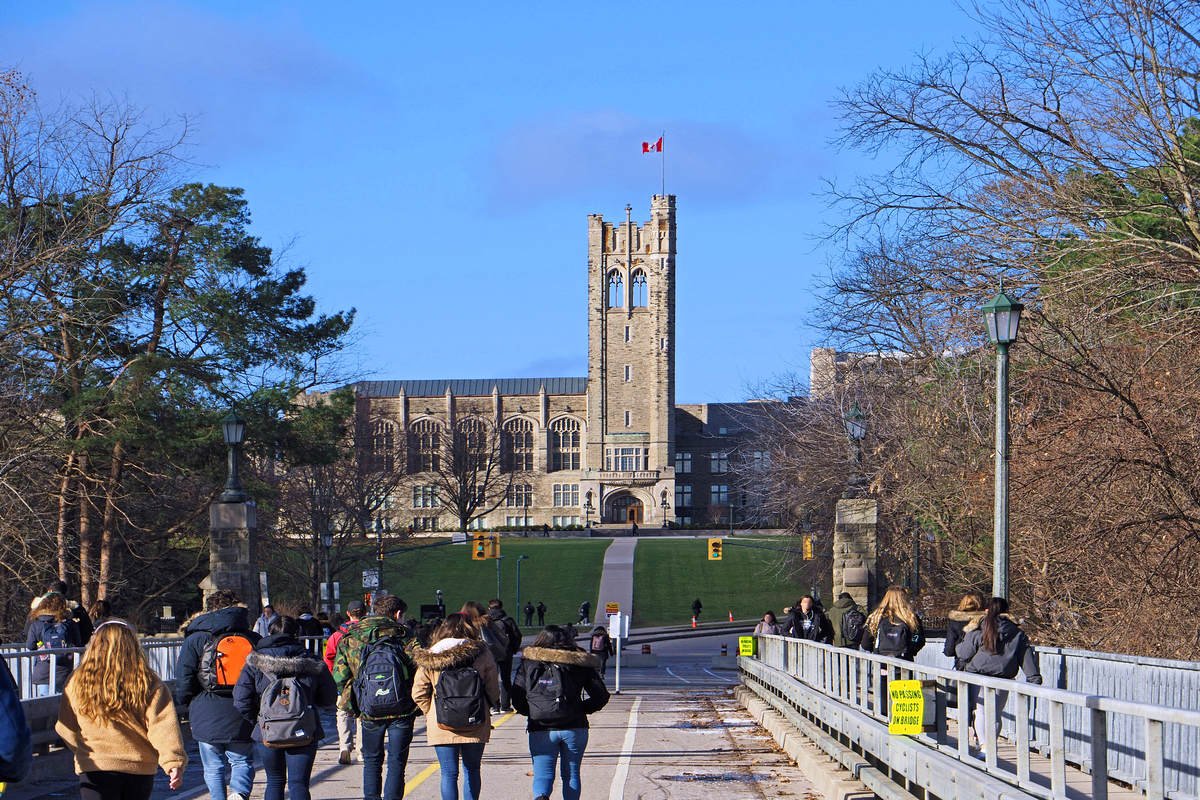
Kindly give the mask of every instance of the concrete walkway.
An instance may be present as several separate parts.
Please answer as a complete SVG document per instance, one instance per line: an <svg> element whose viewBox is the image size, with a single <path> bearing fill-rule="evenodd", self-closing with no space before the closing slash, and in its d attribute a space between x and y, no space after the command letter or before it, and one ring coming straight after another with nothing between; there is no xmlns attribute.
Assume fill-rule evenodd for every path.
<svg viewBox="0 0 1200 800"><path fill-rule="evenodd" d="M622 614L632 614L633 606L633 572L635 552L638 540L634 538L615 538L606 550L597 603L593 610L593 620L604 620L606 603L618 603Z"/></svg>

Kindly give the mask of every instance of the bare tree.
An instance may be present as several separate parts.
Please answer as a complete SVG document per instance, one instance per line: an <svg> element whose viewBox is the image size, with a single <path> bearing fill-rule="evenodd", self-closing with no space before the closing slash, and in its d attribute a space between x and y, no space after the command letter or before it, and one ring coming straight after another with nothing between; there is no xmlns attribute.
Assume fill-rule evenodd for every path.
<svg viewBox="0 0 1200 800"><path fill-rule="evenodd" d="M433 501L452 515L460 530L467 530L473 521L495 510L505 502L514 483L514 472L506 468L502 431L483 415L467 415L457 420L453 429L449 431L433 420L421 420L408 432L409 488L431 493Z"/></svg>

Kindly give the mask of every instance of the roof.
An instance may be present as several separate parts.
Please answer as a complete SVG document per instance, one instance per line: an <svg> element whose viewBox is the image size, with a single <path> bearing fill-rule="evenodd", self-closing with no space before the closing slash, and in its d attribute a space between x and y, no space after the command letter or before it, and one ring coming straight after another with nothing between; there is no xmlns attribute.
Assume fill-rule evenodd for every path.
<svg viewBox="0 0 1200 800"><path fill-rule="evenodd" d="M415 380L361 381L353 385L360 396L379 397L397 397L402 391L408 397L443 397L448 387L454 396L491 396L494 389L504 396L537 395L544 388L549 395L584 395L587 390L587 377L529 378Z"/></svg>

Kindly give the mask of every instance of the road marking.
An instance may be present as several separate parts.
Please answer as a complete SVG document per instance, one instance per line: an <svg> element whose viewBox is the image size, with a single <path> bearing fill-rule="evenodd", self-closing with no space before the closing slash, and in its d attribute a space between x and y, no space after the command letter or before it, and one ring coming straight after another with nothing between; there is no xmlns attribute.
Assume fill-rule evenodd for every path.
<svg viewBox="0 0 1200 800"><path fill-rule="evenodd" d="M703 671L715 678L724 682L729 683L733 683L738 682L716 674L709 670L706 667Z"/></svg>
<svg viewBox="0 0 1200 800"><path fill-rule="evenodd" d="M674 673L670 667L666 667L665 669L668 674L677 679L688 685L692 682Z"/></svg>
<svg viewBox="0 0 1200 800"><path fill-rule="evenodd" d="M627 781L631 758L635 742L637 726L637 716L642 699L639 695L634 701L631 708L625 736L622 745L621 755L610 787L609 800L622 800L624 796L625 785Z"/></svg>
<svg viewBox="0 0 1200 800"><path fill-rule="evenodd" d="M408 795L411 793L425 781L440 770L440 765L437 761L429 765L413 778L405 784L404 791L404 795ZM517 715L515 711L501 718L493 725L493 729L498 728L510 719Z"/></svg>

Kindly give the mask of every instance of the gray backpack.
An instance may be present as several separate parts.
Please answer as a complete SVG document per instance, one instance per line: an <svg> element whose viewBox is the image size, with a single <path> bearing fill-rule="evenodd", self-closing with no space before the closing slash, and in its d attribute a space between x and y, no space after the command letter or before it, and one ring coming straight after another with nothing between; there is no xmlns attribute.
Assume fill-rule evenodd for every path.
<svg viewBox="0 0 1200 800"><path fill-rule="evenodd" d="M317 715L302 681L294 676L272 676L261 697L258 718L258 725L263 745L269 748L281 749L305 746L314 741L317 728Z"/></svg>

